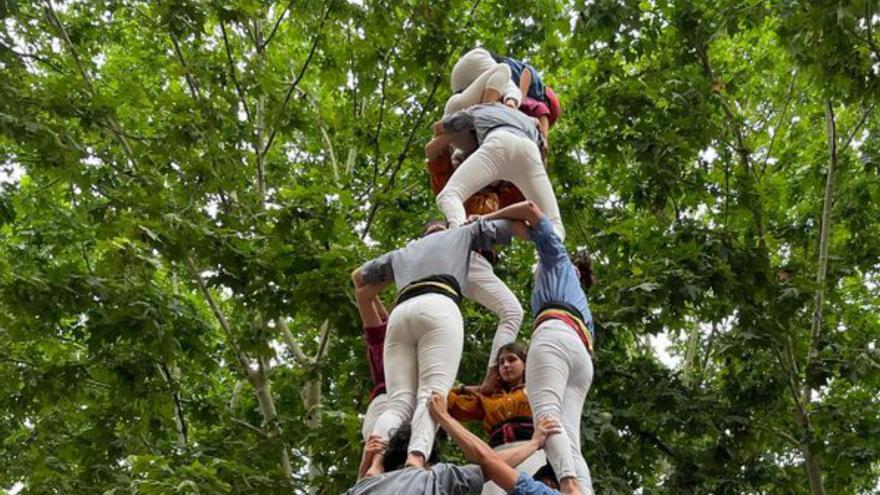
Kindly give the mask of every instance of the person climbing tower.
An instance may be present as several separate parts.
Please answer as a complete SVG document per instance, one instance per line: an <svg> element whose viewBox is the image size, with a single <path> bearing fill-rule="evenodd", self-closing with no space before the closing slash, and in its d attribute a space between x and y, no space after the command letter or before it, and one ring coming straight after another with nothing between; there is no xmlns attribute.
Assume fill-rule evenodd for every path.
<svg viewBox="0 0 880 495"><path fill-rule="evenodd" d="M477 221L505 219L525 222L528 226L528 237L533 241L540 260L536 271L531 303L535 325L529 350L526 371L529 400L535 419L548 417L560 420L566 433L552 438L545 447L547 457L558 477L563 493L593 494L590 472L580 448L580 420L584 402L593 378L592 354L594 333L592 316L585 291L593 285L592 264L588 255L579 253L572 259L548 218L534 202L528 201L510 206L483 217Z"/></svg>
<svg viewBox="0 0 880 495"><path fill-rule="evenodd" d="M559 100L555 92L545 84L536 68L529 64L509 56L503 56L489 51L491 56L497 63L507 65L511 70L511 79L521 92L522 98L519 110L528 115L537 118L544 141L541 153L546 154L549 150L549 128L554 125L560 116L562 111Z"/></svg>
<svg viewBox="0 0 880 495"><path fill-rule="evenodd" d="M449 114L476 104L501 101L517 109L521 103L522 95L518 87L512 82L510 66L496 62L488 51L482 48L475 48L464 55L457 61L452 70L450 81L453 94L446 103L444 113Z"/></svg>
<svg viewBox="0 0 880 495"><path fill-rule="evenodd" d="M513 448L530 439L533 433L534 425L524 381L528 347L519 342L514 342L503 346L499 350L496 365L492 372L493 381L491 390L486 390L486 386L461 386L450 391L447 400L450 415L459 421L472 421L481 420L489 439L489 445L498 452ZM533 475L546 464L546 458L542 450L534 453L514 468ZM482 492L483 495L498 495L506 493L493 483L487 483Z"/></svg>
<svg viewBox="0 0 880 495"><path fill-rule="evenodd" d="M445 151L458 134L474 131L479 148L474 152L455 170L442 190L436 197L436 203L452 226L461 225L466 219L466 213L463 203L479 190L497 180L503 180L513 183L523 194L525 199L535 201L547 215L560 238L564 239L565 233L554 192L541 158L540 149L542 138L533 119L504 105L496 104L476 105L447 116L433 125L436 136L426 147L426 157L430 160Z"/></svg>
<svg viewBox="0 0 880 495"><path fill-rule="evenodd" d="M389 317L384 350L384 366L388 397L388 404L371 431L387 442L390 431L411 420L413 430L409 445L407 465L422 467L430 456L436 426L425 409L425 402L431 391L448 392L455 380L463 346L463 323L459 306L466 281L471 254L474 249L488 250L499 244L509 243L511 235L511 221L479 221L454 229L427 229L427 235L364 264L352 274L360 300L373 300L393 279L398 289L396 303ZM365 475L372 476L382 472L383 455L377 454Z"/></svg>

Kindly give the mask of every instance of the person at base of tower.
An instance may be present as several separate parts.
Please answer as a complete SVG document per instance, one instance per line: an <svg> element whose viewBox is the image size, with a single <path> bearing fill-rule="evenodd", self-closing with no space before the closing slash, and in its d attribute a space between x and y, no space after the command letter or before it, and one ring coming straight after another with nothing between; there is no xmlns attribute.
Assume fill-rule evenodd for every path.
<svg viewBox="0 0 880 495"><path fill-rule="evenodd" d="M495 245L509 243L515 222L500 221L479 221L460 228L439 231L425 236L364 264L352 274L360 300L373 300L393 279L398 289L396 304L389 317L384 350L384 368L389 400L386 408L376 421L372 431L386 441L390 431L411 420L413 432L409 444L408 465L422 467L430 454L436 427L426 410L425 400L433 390L447 393L453 384L458 369L463 343L463 323L459 306L462 294L462 286L466 284L471 253L475 249L492 249ZM374 475L382 472L382 454L377 454L366 474Z"/></svg>
<svg viewBox="0 0 880 495"><path fill-rule="evenodd" d="M467 220L463 202L484 187L498 180L510 181L519 189L527 200L533 201L545 211L559 237L564 239L565 233L554 192L541 158L540 149L541 137L534 119L501 104L475 105L448 116L434 126L438 134L426 147L426 156L430 160L437 154L443 153L459 133L475 131L478 147L454 172L436 199L436 203L452 226L461 225Z"/></svg>
<svg viewBox="0 0 880 495"><path fill-rule="evenodd" d="M385 383L383 351L387 324L388 314L380 299L375 296L369 299L357 298L358 311L361 318L363 334L367 349L367 356L373 387L369 396L369 403L365 416L362 428L362 437L366 442L375 422L384 410L387 404L387 396Z"/></svg>
<svg viewBox="0 0 880 495"><path fill-rule="evenodd" d="M568 495L576 495L581 493L577 484L568 484L566 488L559 490L559 485L552 468L546 467L540 469L533 478L523 471L518 471L510 466L515 463L506 460L509 451L496 452L448 414L445 398L440 394L434 393L429 400L430 404L429 409L433 418L444 429L460 448L468 460L479 465L485 477L490 480L506 493L512 495L549 495L562 493ZM537 422L536 435L549 424L560 426L555 421L548 418L542 418ZM561 435L553 434L548 436L546 442ZM516 447L518 451L524 447Z"/></svg>
<svg viewBox="0 0 880 495"><path fill-rule="evenodd" d="M514 342L501 347L498 352L497 363L493 370L494 383L491 392L482 392L483 387L475 386L469 387L463 386L452 389L447 397L449 413L458 421L474 421L481 420L489 439L488 443L497 452L512 448L530 439L533 433L534 426L524 382L525 370L528 347L521 343ZM543 451L537 451L521 464L513 467L532 475L546 464L546 458ZM493 483L488 481L483 490L482 495L502 495L507 493Z"/></svg>
<svg viewBox="0 0 880 495"><path fill-rule="evenodd" d="M478 495L483 488L485 479L491 479L498 471L497 465L494 469L488 469L489 459L484 459L475 465L458 466L453 464L440 462L437 444L432 450L432 454L424 469L404 466L404 462L407 457L407 447L411 433L410 424L404 424L393 431L389 441L385 442L377 435L371 435L365 447L362 462L370 462L375 455L383 454L385 472L374 476L359 476L357 483L347 491L345 495L380 495L384 494L429 495ZM548 419L538 424L530 441L501 453L496 453L483 444L492 454L492 461L509 469L542 448L547 438L560 432L561 428L556 422ZM453 440L464 450L469 448L473 437L464 437L457 432ZM553 483L551 471L548 476L541 477L549 483Z"/></svg>
<svg viewBox="0 0 880 495"><path fill-rule="evenodd" d="M528 201L507 207L485 216L478 221L505 219L525 222L528 227L528 236L534 243L539 256L531 302L535 325L529 350L526 370L530 404L535 418L549 417L560 420L565 432L547 443L545 450L548 459L559 478L563 492L572 491L575 485L579 485L579 491L585 495L593 495L590 472L580 448L580 420L584 402L593 378L592 343L594 338L592 317L585 292L593 283L591 262L589 256L579 253L573 261L563 243L546 216L534 202Z"/></svg>

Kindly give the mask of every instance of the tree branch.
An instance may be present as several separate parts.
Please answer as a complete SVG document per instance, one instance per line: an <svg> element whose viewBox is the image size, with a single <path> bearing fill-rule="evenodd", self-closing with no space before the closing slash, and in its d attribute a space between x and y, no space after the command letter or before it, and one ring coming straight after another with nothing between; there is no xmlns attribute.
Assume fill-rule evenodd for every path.
<svg viewBox="0 0 880 495"><path fill-rule="evenodd" d="M775 129L766 153L761 169L761 177L765 174L769 159L770 159L776 139L779 134L792 98L793 92L798 74L796 69L789 85L785 103L779 117L779 121Z"/></svg>
<svg viewBox="0 0 880 495"><path fill-rule="evenodd" d="M174 49L179 61L185 72L185 78L190 89L190 90L197 102L201 102L202 98L197 85L186 62L182 52L176 35L172 31L169 35L172 41Z"/></svg>
<svg viewBox="0 0 880 495"><path fill-rule="evenodd" d="M77 50L70 38L63 24L58 18L50 0L45 0L47 20L59 30L65 43L73 58L78 71L86 85L90 96L94 97L95 93L94 87L92 82L82 63ZM134 153L123 132L121 127L116 118L112 116L107 116L108 124L127 153L129 160L134 160Z"/></svg>
<svg viewBox="0 0 880 495"><path fill-rule="evenodd" d="M236 71L228 38L225 25L225 21L221 19L220 23L222 36L224 43L228 68L230 77L233 82L236 92L245 112L248 123L252 121L251 113L244 96L244 93L239 83L236 75Z"/></svg>
<svg viewBox="0 0 880 495"><path fill-rule="evenodd" d="M322 359L326 352L328 347L329 337L331 329L329 322L329 320L325 320L322 324L321 331L321 335L320 340L319 347L313 359L314 362L317 363Z"/></svg>
<svg viewBox="0 0 880 495"><path fill-rule="evenodd" d="M284 18L286 14L290 9L295 0L291 0L286 7L279 16L274 24L272 29L269 35L266 39L262 44L260 48L265 49L266 47L273 38L276 32Z"/></svg>
<svg viewBox="0 0 880 495"><path fill-rule="evenodd" d="M873 1L868 1L870 2L865 2L866 15L867 37L867 41L869 45L875 56L880 62L880 49L877 45L874 39L873 28Z"/></svg>
<svg viewBox="0 0 880 495"><path fill-rule="evenodd" d="M175 383L171 372L163 358L157 365L163 378L169 386L175 406L175 421L179 445L181 449L185 449L188 444L188 429L184 414L183 406L178 388Z"/></svg>
<svg viewBox="0 0 880 495"><path fill-rule="evenodd" d="M826 101L825 111L827 127L827 139L829 150L829 165L827 170L822 213L822 219L819 243L819 254L817 263L816 286L809 350L804 371L807 375L804 380L804 402L808 403L810 399L809 373L815 360L818 356L818 348L821 335L828 257L834 184L834 176L837 165L837 144L835 120L832 101L830 99Z"/></svg>
<svg viewBox="0 0 880 495"><path fill-rule="evenodd" d="M312 44L306 59L301 67L299 72L295 79L289 86L283 99L282 104L278 112L279 116L283 114L287 106L294 91L304 76L312 60L320 39L322 31L331 11L332 0L328 0L324 14L315 33ZM273 143L278 130L278 123L276 122L262 150L256 150L264 156L271 147Z"/></svg>
<svg viewBox="0 0 880 495"><path fill-rule="evenodd" d="M59 30L70 51L76 66L82 78L88 87L89 91L93 93L93 86L90 78L85 70L78 53L65 28L58 18L53 6L51 0L45 0L47 20Z"/></svg>
<svg viewBox="0 0 880 495"><path fill-rule="evenodd" d="M265 439L268 439L268 435L261 429L243 420L236 418L229 418L234 423L244 427L260 436Z"/></svg>
<svg viewBox="0 0 880 495"><path fill-rule="evenodd" d="M853 128L844 143L839 149L846 150L848 149L856 134L861 128L867 119L869 115L873 112L876 106L876 103L872 103L865 111L860 119L857 123Z"/></svg>
<svg viewBox="0 0 880 495"><path fill-rule="evenodd" d="M247 358L237 345L230 325L211 294L195 265L191 257L187 256L187 261L191 272L197 283L199 288L225 335L229 344L232 349L235 356L246 375L250 378L253 372Z"/></svg>
<svg viewBox="0 0 880 495"><path fill-rule="evenodd" d="M411 128L403 149L398 157L388 181L382 189L382 192L388 192L393 187L396 175L400 169L407 156L408 151L414 139L416 131L421 128L423 118L433 102L433 99L438 88L441 78L437 75L433 87L414 124ZM367 217L365 227L360 239L365 239L368 234L379 206L379 202L374 200ZM386 169L381 175L385 175Z"/></svg>
<svg viewBox="0 0 880 495"><path fill-rule="evenodd" d="M312 360L304 353L296 341L285 320L286 319L280 318L277 323L282 332L282 336L287 344L295 359L304 365L308 364L312 364Z"/></svg>

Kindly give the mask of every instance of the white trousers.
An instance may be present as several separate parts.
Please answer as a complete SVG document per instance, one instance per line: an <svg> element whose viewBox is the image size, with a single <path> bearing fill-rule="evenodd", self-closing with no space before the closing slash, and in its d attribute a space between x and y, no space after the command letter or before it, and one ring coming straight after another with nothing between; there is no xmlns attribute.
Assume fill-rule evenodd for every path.
<svg viewBox="0 0 880 495"><path fill-rule="evenodd" d="M466 219L466 213L463 202L480 190L498 179L512 183L520 189L526 199L534 201L547 217L562 240L566 237L555 195L537 145L531 140L502 130L497 130L490 133L479 148L466 159L454 172L443 189L436 197L436 203L452 226L462 225Z"/></svg>
<svg viewBox="0 0 880 495"><path fill-rule="evenodd" d="M534 331L528 354L526 372L529 401L535 422L541 417L548 416L560 421L565 433L548 437L544 448L547 458L559 479L576 475L584 495L593 495L592 483L589 469L581 451L580 433L581 415L584 402L593 378L593 367L591 357L575 331L559 320L547 320Z"/></svg>
<svg viewBox="0 0 880 495"><path fill-rule="evenodd" d="M385 409L376 421L373 431L387 441L390 432L411 419L412 431L408 452L422 453L426 459L430 457L437 426L431 418L425 403L433 390L446 395L454 383L460 362L463 344L463 322L459 308L450 298L439 294L424 294L405 301L394 308L389 317L384 349L384 367L388 399Z"/></svg>
<svg viewBox="0 0 880 495"><path fill-rule="evenodd" d="M467 107L480 103L485 90L490 89L498 91L502 96L503 100L513 98L518 106L522 99L521 91L511 79L511 70L506 64L496 63L487 50L478 48L467 53L458 60L453 68L451 79L451 88L458 94L453 94L447 102L444 113L449 114Z"/></svg>
<svg viewBox="0 0 880 495"><path fill-rule="evenodd" d="M370 434L374 431L374 427L378 419L387 407L388 401L388 393L382 393L374 398L369 404L364 417L362 428L362 432L363 440L366 442Z"/></svg>
<svg viewBox="0 0 880 495"><path fill-rule="evenodd" d="M471 253L467 281L463 291L464 296L488 309L499 318L491 349L487 368L493 368L496 363L498 349L502 346L515 341L523 319L524 313L519 301L505 283L495 275L491 264L482 256L476 253Z"/></svg>
<svg viewBox="0 0 880 495"><path fill-rule="evenodd" d="M546 456L543 450L537 450L530 456L520 464L513 468L518 471L525 471L528 475L533 475L547 463ZM484 484L481 495L505 495L508 493L493 482L489 481ZM527 442L528 441L518 441L500 445L494 448L496 452L511 448Z"/></svg>

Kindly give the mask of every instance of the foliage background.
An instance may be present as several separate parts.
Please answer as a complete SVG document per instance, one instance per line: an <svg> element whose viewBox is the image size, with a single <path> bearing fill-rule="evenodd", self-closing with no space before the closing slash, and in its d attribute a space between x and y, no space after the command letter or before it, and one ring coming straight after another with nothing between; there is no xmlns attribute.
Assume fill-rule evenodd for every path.
<svg viewBox="0 0 880 495"><path fill-rule="evenodd" d="M0 486L17 493L339 493L352 484L359 455L360 418L370 386L348 274L359 262L410 239L424 221L437 216L420 152L449 92L447 75L456 57L477 44L524 58L536 65L561 97L566 112L551 133L550 171L572 243L595 253L598 281L590 296L598 332L597 373L583 415L584 450L599 493L876 493L880 476L880 300L880 120L874 110L880 100L880 9L874 0L559 1L425 0L374 1L140 0L0 1L0 178ZM468 306L462 381L478 380L494 327L493 318ZM529 291L529 246L507 248L498 271L524 302Z"/></svg>

